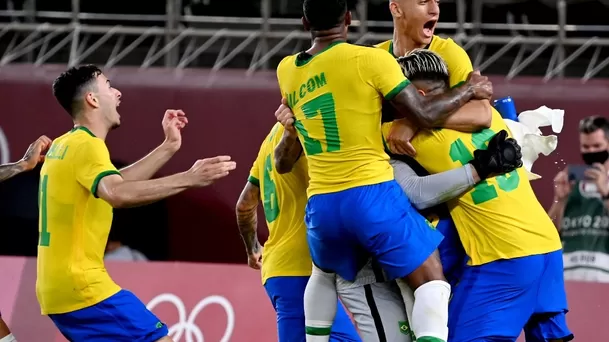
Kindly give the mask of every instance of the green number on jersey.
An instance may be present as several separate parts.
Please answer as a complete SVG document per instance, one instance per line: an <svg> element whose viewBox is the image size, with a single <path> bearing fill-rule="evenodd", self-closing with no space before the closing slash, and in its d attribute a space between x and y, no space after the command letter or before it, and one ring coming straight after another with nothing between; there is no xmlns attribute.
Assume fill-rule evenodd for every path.
<svg viewBox="0 0 609 342"><path fill-rule="evenodd" d="M39 246L48 247L50 242L50 233L48 232L47 213L47 195L48 175L44 175L42 178L40 188L39 198L40 214L40 224L41 228L39 240Z"/></svg>
<svg viewBox="0 0 609 342"><path fill-rule="evenodd" d="M319 115L321 115L327 147L325 152L331 152L340 150L340 140L333 95L330 93L325 93L305 103L301 107L306 119L312 119ZM304 142L304 147L308 155L315 155L323 152L322 146L320 141L310 137L308 132L300 120L294 123L296 128L302 135Z"/></svg>
<svg viewBox="0 0 609 342"><path fill-rule="evenodd" d="M264 196L263 207L265 215L266 221L270 223L274 221L278 216L280 212L278 201L276 194L276 186L271 177L271 174L273 170L273 166L272 161L270 153L265 160L264 171L264 175L263 190Z"/></svg>
<svg viewBox="0 0 609 342"><path fill-rule="evenodd" d="M498 197L497 191L494 185L490 184L484 179L474 187L474 190L471 194L474 204L480 204ZM449 155L454 162L458 162L463 166L473 159L473 155L467 148L464 142L459 138L451 144ZM516 170L505 175L497 176L496 178L499 189L505 192L509 192L517 188L519 184L519 176ZM471 135L471 142L476 149L483 149L496 133L489 129L485 129Z"/></svg>

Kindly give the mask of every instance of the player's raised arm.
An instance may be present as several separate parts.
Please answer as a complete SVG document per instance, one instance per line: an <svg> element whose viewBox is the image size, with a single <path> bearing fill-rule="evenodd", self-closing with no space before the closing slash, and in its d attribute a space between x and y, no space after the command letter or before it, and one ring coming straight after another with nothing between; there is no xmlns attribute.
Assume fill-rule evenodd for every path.
<svg viewBox="0 0 609 342"><path fill-rule="evenodd" d="M165 136L163 143L143 158L136 162L120 170L121 174L125 180L146 180L152 178L157 171L171 159L172 156L178 151L181 146L181 130L189 123L185 113L181 110L167 109L162 120L162 125Z"/></svg>
<svg viewBox="0 0 609 342"><path fill-rule="evenodd" d="M219 179L227 176L229 172L235 169L236 165L229 156L220 156L212 158L199 160L187 171L169 176L151 180L139 181L129 181L122 178L118 172L111 174L100 179L97 186L93 183L91 190L96 196L105 200L115 208L131 207L149 204L177 194L187 189L207 186Z"/></svg>
<svg viewBox="0 0 609 342"><path fill-rule="evenodd" d="M44 161L44 155L50 146L52 142L47 136L41 136L29 146L23 158L17 162L0 165L0 182L4 181L19 174L34 169L39 162Z"/></svg>
<svg viewBox="0 0 609 342"><path fill-rule="evenodd" d="M286 99L284 97L280 106L275 113L276 120L284 126L284 132L281 140L274 150L274 162L276 171L280 174L282 174L290 172L302 154L303 152L302 146L298 138L294 124L294 116L290 108L288 107Z"/></svg>

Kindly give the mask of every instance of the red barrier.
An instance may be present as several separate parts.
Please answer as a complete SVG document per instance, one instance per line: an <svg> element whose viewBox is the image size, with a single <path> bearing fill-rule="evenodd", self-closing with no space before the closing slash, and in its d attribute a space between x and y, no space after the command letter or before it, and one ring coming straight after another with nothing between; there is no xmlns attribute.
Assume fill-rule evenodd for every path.
<svg viewBox="0 0 609 342"><path fill-rule="evenodd" d="M258 273L244 266L233 266L206 264L168 263L117 263L108 264L108 271L119 285L134 292L143 301L168 325L176 342L188 341L186 334L191 334L191 341L200 342L204 340L208 342L225 342L276 341L276 319L270 302L262 287ZM0 257L0 268L4 273L0 295L0 306L3 315L20 341L45 342L65 342L47 317L41 316L35 295L36 260L32 258L22 258ZM601 341L609 337L609 326L605 324L609 308L608 285L570 282L566 284L571 312L567 315L569 325L579 341Z"/></svg>
<svg viewBox="0 0 609 342"><path fill-rule="evenodd" d="M274 122L273 113L280 100L273 72L259 73L247 78L243 70L232 70L213 73L203 70L189 70L177 72L161 69L142 70L131 68L112 69L107 74L123 93L121 109L123 126L109 135L108 142L112 156L122 160L135 161L162 141L161 118L165 108L182 108L189 114L190 124L184 132L183 148L161 172L166 173L186 170L198 158L221 154L229 154L238 162L237 170L229 177L208 188L190 191L169 200L171 225L170 230L171 258L179 260L218 262L246 262L242 244L238 236L234 215L234 207L260 143ZM563 162L580 163L577 136L577 123L584 115L605 114L609 81L591 81L584 85L575 80L545 84L538 79L521 79L507 84L500 78L493 80L496 96L510 95L515 98L519 110L534 109L542 105L566 110L565 131L559 135L559 148L551 157L540 157L533 170L544 178L533 183L536 192L543 204L548 206L552 198L552 177L565 166ZM56 103L51 93L50 83L63 70L63 66L47 66L43 68L15 65L0 68L0 127L6 135L10 152L14 159L21 155L31 140L41 134L56 137L71 128L70 119ZM261 236L265 237L264 221L260 220ZM0 138L0 155L3 144Z"/></svg>

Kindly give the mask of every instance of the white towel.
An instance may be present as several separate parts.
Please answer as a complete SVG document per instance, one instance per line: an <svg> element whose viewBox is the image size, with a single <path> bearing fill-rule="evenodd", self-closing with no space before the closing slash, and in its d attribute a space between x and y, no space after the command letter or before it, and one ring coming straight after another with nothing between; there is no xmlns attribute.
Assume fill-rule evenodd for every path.
<svg viewBox="0 0 609 342"><path fill-rule="evenodd" d="M535 110L531 110L520 113L518 117L518 122L504 118L504 120L511 132L512 137L521 145L523 165L526 169L529 180L536 180L542 177L532 172L532 168L540 153L546 156L550 154L557 148L558 138L556 135L552 135L544 136L539 128L542 127L551 126L554 133L561 133L564 122L564 110L556 109L551 109L545 106L543 106Z"/></svg>

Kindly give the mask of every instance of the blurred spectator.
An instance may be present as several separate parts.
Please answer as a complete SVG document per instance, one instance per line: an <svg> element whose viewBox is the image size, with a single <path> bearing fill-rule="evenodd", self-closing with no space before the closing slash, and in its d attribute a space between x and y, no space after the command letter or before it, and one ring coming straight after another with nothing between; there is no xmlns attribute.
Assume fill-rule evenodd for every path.
<svg viewBox="0 0 609 342"><path fill-rule="evenodd" d="M104 260L121 261L148 261L148 258L141 252L123 244L124 238L123 236L124 230L129 228L121 224L120 216L115 215L110 233L109 235L105 253Z"/></svg>
<svg viewBox="0 0 609 342"><path fill-rule="evenodd" d="M580 136L580 149L584 165L568 165L566 169L558 173L554 180L555 185L554 202L548 213L560 232L564 250L564 258L565 279L598 282L609 282L609 182L608 178L609 168L609 122L606 118L598 116L581 119L579 128Z"/></svg>

